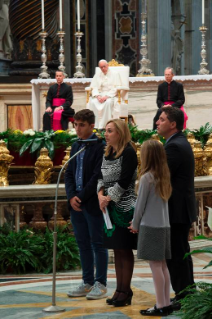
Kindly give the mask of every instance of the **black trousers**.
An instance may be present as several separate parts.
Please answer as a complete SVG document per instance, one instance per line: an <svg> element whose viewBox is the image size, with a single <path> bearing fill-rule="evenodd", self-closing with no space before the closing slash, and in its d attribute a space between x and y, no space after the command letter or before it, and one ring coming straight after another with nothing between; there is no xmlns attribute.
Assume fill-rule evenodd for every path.
<svg viewBox="0 0 212 319"><path fill-rule="evenodd" d="M189 230L191 225L185 224L171 224L171 249L172 259L167 261L167 265L169 270L171 281L172 287L176 294L178 294L188 286L194 284L193 268L193 264L191 256L190 256L183 260L185 253L190 252L190 247L188 241ZM180 294L179 299L185 297L186 293Z"/></svg>
<svg viewBox="0 0 212 319"><path fill-rule="evenodd" d="M73 109L71 108L67 110L62 111L61 124L63 130L67 130L68 128L69 118L74 116L75 113ZM52 118L53 112L45 112L43 116L43 131L51 130L52 128ZM52 108L54 112L55 107L52 107Z"/></svg>

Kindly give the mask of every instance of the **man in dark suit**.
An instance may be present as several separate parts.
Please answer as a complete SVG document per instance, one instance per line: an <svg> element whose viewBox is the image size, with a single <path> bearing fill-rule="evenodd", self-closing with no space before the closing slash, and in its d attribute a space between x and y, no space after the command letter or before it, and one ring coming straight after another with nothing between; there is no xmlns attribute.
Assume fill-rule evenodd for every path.
<svg viewBox="0 0 212 319"><path fill-rule="evenodd" d="M82 140L93 139L97 139L97 136L93 133L95 118L93 111L85 109L76 113L74 117L75 130L81 142L75 142L72 147L70 156L72 156L87 144L86 149L79 154L71 161L70 161L65 174L65 185L71 217L71 221L73 226L76 239L79 247L81 263L83 275L83 283L68 293L68 297L77 297L86 296L87 299L100 299L106 296L107 290L106 285L108 257L107 251L103 246L103 228L104 224L103 215L100 209L97 194L97 183L100 173L104 150L105 145L101 139L96 143L85 144ZM96 272L94 277L94 262L95 260Z"/></svg>
<svg viewBox="0 0 212 319"><path fill-rule="evenodd" d="M194 187L194 156L190 145L182 132L184 119L184 114L180 109L171 107L164 107L157 123L157 132L166 139L165 149L167 156L168 165L170 169L171 177L171 182L173 190L169 202L169 213L171 229L171 243L172 259L167 261L171 279L172 287L176 294L176 301L184 297L186 293L179 293L188 286L194 284L192 257L189 257L183 260L185 253L190 251L188 240L189 231L192 223L196 220L196 205Z"/></svg>
<svg viewBox="0 0 212 319"><path fill-rule="evenodd" d="M153 130L157 129L156 122L157 122L162 111L162 107L166 105L167 107L170 106L178 108L181 108L185 102L184 90L182 84L173 80L174 75L174 71L172 67L167 67L164 71L164 73L165 81L158 86L157 98L156 101L158 109L156 114L153 120ZM188 118L186 114L184 116L184 121L186 122Z"/></svg>
<svg viewBox="0 0 212 319"><path fill-rule="evenodd" d="M69 118L74 116L75 111L71 107L71 106L73 102L73 96L72 87L63 82L65 77L63 72L61 71L56 71L55 76L57 83L51 86L50 87L47 94L46 103L46 109L43 118L43 131L49 130L53 129L52 123L53 119L53 113L57 111L62 111L61 115L60 124L60 129L67 130L68 128Z"/></svg>

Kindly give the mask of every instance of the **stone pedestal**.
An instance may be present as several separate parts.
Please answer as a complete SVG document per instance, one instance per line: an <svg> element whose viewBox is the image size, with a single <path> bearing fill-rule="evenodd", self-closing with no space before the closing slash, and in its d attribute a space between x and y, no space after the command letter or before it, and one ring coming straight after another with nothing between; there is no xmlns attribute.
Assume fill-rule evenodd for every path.
<svg viewBox="0 0 212 319"><path fill-rule="evenodd" d="M58 203L57 211L56 222L57 226L62 227L66 225L67 223L62 216L63 205L62 203ZM53 215L51 219L48 223L48 225L49 229L53 230L54 228L54 213L53 211Z"/></svg>
<svg viewBox="0 0 212 319"><path fill-rule="evenodd" d="M44 231L47 226L47 222L45 221L43 217L42 210L44 204L38 203L39 204L35 204L35 208L34 215L31 222L30 221L29 226L33 228L34 229Z"/></svg>

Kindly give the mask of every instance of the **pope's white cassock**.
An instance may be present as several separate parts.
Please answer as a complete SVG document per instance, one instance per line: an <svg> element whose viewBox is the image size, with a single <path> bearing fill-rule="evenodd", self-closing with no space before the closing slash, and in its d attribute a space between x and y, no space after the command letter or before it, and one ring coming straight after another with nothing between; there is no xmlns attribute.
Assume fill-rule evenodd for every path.
<svg viewBox="0 0 212 319"><path fill-rule="evenodd" d="M101 129L104 128L108 120L112 118L119 118L120 110L120 106L116 97L117 93L117 86L121 86L121 82L119 74L109 69L105 75L101 70L99 73L96 73L92 80L90 87L92 88L92 97L89 102L87 107L94 112L95 116L95 128ZM100 103L97 98L98 95L105 96L109 97L104 103Z"/></svg>

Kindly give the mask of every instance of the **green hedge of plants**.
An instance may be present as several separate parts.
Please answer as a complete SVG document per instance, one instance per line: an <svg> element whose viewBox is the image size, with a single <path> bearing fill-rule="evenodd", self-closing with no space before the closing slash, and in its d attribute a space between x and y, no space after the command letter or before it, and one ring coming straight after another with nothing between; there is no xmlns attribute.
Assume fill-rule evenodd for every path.
<svg viewBox="0 0 212 319"><path fill-rule="evenodd" d="M77 140L77 136L75 130L73 129L70 131L55 131L37 132L30 129L23 132L19 130L13 130L9 129L4 132L0 132L0 140L2 139L6 141L8 149L14 151L19 152L20 156L27 150L31 153L35 153L39 156L40 148L45 147L48 149L50 157L53 158L55 149L62 147L66 148L71 145ZM142 144L145 140L150 139L152 135L158 132L151 130L139 130L137 126L129 126L133 141ZM187 129L183 132L187 135L188 132L192 132L197 140L201 141L203 147L207 141L208 137L212 132L212 126L208 122L198 130L191 130ZM104 131L97 131L98 134L104 139ZM162 143L164 140L161 136Z"/></svg>
<svg viewBox="0 0 212 319"><path fill-rule="evenodd" d="M28 229L22 229L18 232L13 232L7 224L4 224L4 226L0 228L0 274L11 273L20 274L24 273L37 272L48 273L52 272L53 256L53 232L47 228L46 229L45 233L34 233ZM62 228L58 226L57 233L57 252L56 267L57 271L61 271L74 269L80 266L79 252L74 235L69 230L68 224Z"/></svg>
<svg viewBox="0 0 212 319"><path fill-rule="evenodd" d="M203 282L198 282L195 287L189 287L183 290L190 293L184 298L180 301L182 306L181 307L181 311L175 314L182 319L207 319L212 318L212 284ZM185 255L184 259L188 257L189 255L203 253L212 254L212 247L210 246L204 248L195 250ZM200 240L204 239L205 240L212 241L212 238L208 238L202 235L194 238ZM202 269L212 266L212 259L211 261Z"/></svg>

